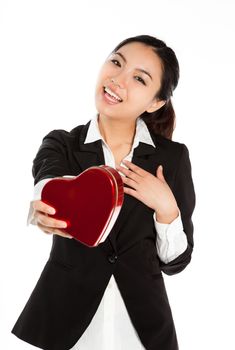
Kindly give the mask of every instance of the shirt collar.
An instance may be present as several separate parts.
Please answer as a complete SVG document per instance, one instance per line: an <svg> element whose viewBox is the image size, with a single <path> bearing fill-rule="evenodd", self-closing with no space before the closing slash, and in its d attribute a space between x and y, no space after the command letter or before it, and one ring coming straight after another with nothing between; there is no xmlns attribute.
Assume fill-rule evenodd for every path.
<svg viewBox="0 0 235 350"><path fill-rule="evenodd" d="M140 142L141 142L152 145L154 147L156 147L152 139L146 124L140 117L138 117L136 123L136 131L133 143L133 148L137 147L139 143ZM91 120L86 137L84 143L88 143L96 141L100 139L105 143L105 142L100 132L98 124L98 114L97 112Z"/></svg>

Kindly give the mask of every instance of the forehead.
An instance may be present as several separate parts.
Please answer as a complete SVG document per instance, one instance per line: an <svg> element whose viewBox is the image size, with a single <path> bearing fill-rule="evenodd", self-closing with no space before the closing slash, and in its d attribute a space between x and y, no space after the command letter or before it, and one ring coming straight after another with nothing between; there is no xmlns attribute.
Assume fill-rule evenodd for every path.
<svg viewBox="0 0 235 350"><path fill-rule="evenodd" d="M118 49L117 52L119 52L123 55L127 62L126 63L134 68L141 68L146 70L150 72L152 76L157 75L161 74L162 70L162 64L161 60L157 54L154 51L153 47L145 45L145 44L137 42L133 42L125 45Z"/></svg>

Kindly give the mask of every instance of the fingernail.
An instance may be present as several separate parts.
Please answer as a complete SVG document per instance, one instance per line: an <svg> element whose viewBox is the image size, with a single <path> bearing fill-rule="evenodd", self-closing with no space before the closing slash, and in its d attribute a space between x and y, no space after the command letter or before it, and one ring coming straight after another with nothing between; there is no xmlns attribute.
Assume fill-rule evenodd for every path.
<svg viewBox="0 0 235 350"><path fill-rule="evenodd" d="M55 214L55 212L56 212L54 208L50 209L49 210L50 215L51 214Z"/></svg>

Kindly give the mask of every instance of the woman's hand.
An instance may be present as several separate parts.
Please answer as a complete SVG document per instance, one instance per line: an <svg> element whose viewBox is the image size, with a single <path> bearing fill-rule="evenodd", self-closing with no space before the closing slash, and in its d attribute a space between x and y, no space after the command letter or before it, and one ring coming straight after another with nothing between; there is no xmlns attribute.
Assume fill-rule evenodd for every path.
<svg viewBox="0 0 235 350"><path fill-rule="evenodd" d="M37 225L44 233L51 234L56 234L66 238L72 238L74 237L60 230L60 228L66 228L68 224L64 221L58 220L48 216L48 214L54 214L55 212L54 208L44 203L44 202L40 200L36 200L32 202L33 210L34 208L33 215L33 223Z"/></svg>
<svg viewBox="0 0 235 350"><path fill-rule="evenodd" d="M179 214L179 209L175 198L170 188L165 179L163 174L163 170L162 166L159 166L156 171L156 177L150 173L139 167L131 162L124 160L123 162L129 169L119 166L116 167L117 170L122 172L127 177L123 177L123 183L133 188L128 188L124 186L124 192L135 197L136 198L141 201L149 207L155 210L156 214L157 221L164 223L169 223L173 221Z"/></svg>

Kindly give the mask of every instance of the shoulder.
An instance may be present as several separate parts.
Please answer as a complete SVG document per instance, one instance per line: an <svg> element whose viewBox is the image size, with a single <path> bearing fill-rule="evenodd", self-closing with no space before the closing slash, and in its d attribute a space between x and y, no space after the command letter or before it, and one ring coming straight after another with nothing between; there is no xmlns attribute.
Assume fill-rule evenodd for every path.
<svg viewBox="0 0 235 350"><path fill-rule="evenodd" d="M62 129L56 129L52 130L47 134L43 137L43 143L55 143L60 144L66 146L72 146L79 143L79 141L81 137L85 138L90 122L90 121L86 124L82 124L75 127L69 131Z"/></svg>
<svg viewBox="0 0 235 350"><path fill-rule="evenodd" d="M186 145L184 143L177 141L168 139L163 136L159 134L155 134L151 133L151 136L155 144L156 148L162 150L163 152L168 154L168 155L179 159L184 153L188 153L188 149Z"/></svg>

